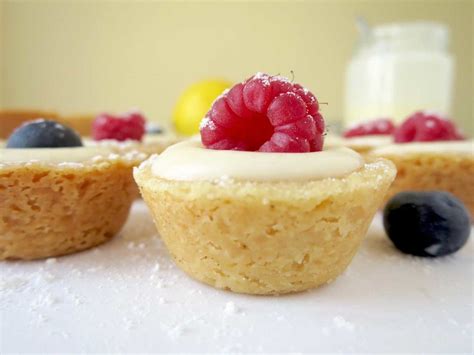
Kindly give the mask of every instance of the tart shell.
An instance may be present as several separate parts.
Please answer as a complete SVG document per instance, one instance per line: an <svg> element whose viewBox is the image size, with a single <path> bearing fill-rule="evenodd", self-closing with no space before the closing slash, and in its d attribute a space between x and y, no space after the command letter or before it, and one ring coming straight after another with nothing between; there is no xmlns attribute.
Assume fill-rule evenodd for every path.
<svg viewBox="0 0 474 355"><path fill-rule="evenodd" d="M281 294L306 290L331 281L343 272L350 263L360 244L396 173L394 166L390 161L381 159L365 164L363 168L344 177L304 182L242 182L225 180L216 182L202 181L169 181L151 175L150 160L136 170L134 174L144 199L151 210L156 226L172 257L181 268L192 277L217 288L251 294Z"/></svg>
<svg viewBox="0 0 474 355"><path fill-rule="evenodd" d="M38 163L28 163L20 165L2 166L0 172L0 259L34 259L65 255L90 248L109 240L121 229L127 218L134 195L134 183L130 171L135 162L116 159L83 164L69 163L50 165Z"/></svg>
<svg viewBox="0 0 474 355"><path fill-rule="evenodd" d="M421 153L391 154L387 153L379 154L374 150L373 155L379 157L381 156L392 161L396 166L398 171L397 176L387 195L387 200L396 194L403 191L420 191L441 190L450 192L462 201L468 209L472 217L474 217L474 154L451 154L439 152L435 153L425 152Z"/></svg>

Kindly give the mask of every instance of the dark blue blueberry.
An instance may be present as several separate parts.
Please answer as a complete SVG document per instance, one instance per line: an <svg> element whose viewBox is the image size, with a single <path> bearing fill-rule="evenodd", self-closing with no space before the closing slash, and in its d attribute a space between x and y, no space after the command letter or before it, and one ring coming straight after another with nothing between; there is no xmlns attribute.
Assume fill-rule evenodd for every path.
<svg viewBox="0 0 474 355"><path fill-rule="evenodd" d="M83 146L80 136L75 131L68 127L54 121L41 119L25 123L14 131L8 139L6 147L9 148L48 148L71 147Z"/></svg>
<svg viewBox="0 0 474 355"><path fill-rule="evenodd" d="M403 192L396 195L386 204L384 211L384 225L387 235L398 249L405 253L419 256L432 257L447 255L455 252L461 248L469 238L471 227L469 214L462 202L450 193L442 191L428 191L424 192Z"/></svg>

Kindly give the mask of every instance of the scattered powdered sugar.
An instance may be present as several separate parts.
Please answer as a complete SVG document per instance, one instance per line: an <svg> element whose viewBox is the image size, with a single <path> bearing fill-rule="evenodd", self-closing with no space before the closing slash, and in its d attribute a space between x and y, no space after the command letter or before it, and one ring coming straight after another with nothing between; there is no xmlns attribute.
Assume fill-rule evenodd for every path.
<svg viewBox="0 0 474 355"><path fill-rule="evenodd" d="M290 96L300 99L300 96L293 92L285 92L280 94L277 96L287 95L285 96Z"/></svg>
<svg viewBox="0 0 474 355"><path fill-rule="evenodd" d="M275 82L276 81L290 83L291 81L287 77L280 75L274 75L276 76L272 76L270 79L271 82Z"/></svg>
<svg viewBox="0 0 474 355"><path fill-rule="evenodd" d="M156 263L153 267L151 271L153 272L151 273L155 273L159 271L161 267L160 263Z"/></svg>
<svg viewBox="0 0 474 355"><path fill-rule="evenodd" d="M24 278L16 276L15 276L8 278L3 278L3 276L0 280L0 292L13 292L20 289L24 287L28 284L28 280Z"/></svg>
<svg viewBox="0 0 474 355"><path fill-rule="evenodd" d="M240 309L236 306L234 302L230 301L226 303L224 309L224 314L227 315L234 315L238 313L239 313Z"/></svg>
<svg viewBox="0 0 474 355"><path fill-rule="evenodd" d="M398 253L382 236L378 229L371 228L371 233L377 232L376 238L370 234L364 242L361 254L357 256L349 273L345 273L334 286L295 295L274 297L253 297L217 290L194 281L176 267L157 233L144 203L140 201L133 206L130 218L120 235L101 247L52 261L16 262L6 263L0 267L0 311L6 323L20 322L23 331L37 344L44 342L45 349L50 349L48 339L38 339L42 333L55 337L54 341L65 349L69 343L77 344L82 335L78 330L87 327L103 335L75 350L85 352L91 344L105 353L108 348L107 338L113 338L117 349L132 351L126 344L139 344L145 334L156 334L147 344L164 351L190 352L190 346L210 352L222 353L228 350L244 352L255 351L270 352L282 345L281 351L289 352L325 350L331 344L346 352L344 341L356 337L363 343L369 340L372 333L363 331L373 324L366 314L380 305L385 296L393 312L400 310L409 324L415 312L405 309L408 301L420 302L426 295L417 296L417 289L406 290L403 285L380 283L375 294L372 286L396 267L397 272L413 285L417 275L427 289L431 302L449 311L452 306L451 293L441 293L456 286L462 295L470 286L465 283L465 274L458 272L465 269L466 253L454 258L435 260L406 257ZM469 342L472 321L451 311L443 315L447 331L454 331ZM277 337L272 344L266 341L267 330L271 328L273 334L294 334L295 340L284 346ZM11 332L5 328L4 338L11 347ZM398 302L391 302L393 291L397 292ZM349 306L348 301L357 300L356 308ZM426 327L424 342L430 328ZM347 292L354 292L348 300ZM355 348L362 351L366 348Z"/></svg>
<svg viewBox="0 0 474 355"><path fill-rule="evenodd" d="M46 308L59 304L61 300L57 297L50 293L39 293L33 300L31 304L31 308L32 310L36 310L42 308Z"/></svg>
<svg viewBox="0 0 474 355"><path fill-rule="evenodd" d="M200 124L200 130L202 130L205 128L207 128L211 130L216 130L217 128L217 127L213 121L208 117L207 116L203 118Z"/></svg>
<svg viewBox="0 0 474 355"><path fill-rule="evenodd" d="M257 72L253 77L253 79L259 80L263 85L268 87L268 86L272 85L270 83L270 77L266 74L261 72Z"/></svg>
<svg viewBox="0 0 474 355"><path fill-rule="evenodd" d="M185 333L186 329L182 324L179 324L173 327L169 328L168 328L167 332L169 337L174 340L176 340L182 336Z"/></svg>
<svg viewBox="0 0 474 355"><path fill-rule="evenodd" d="M127 317L124 317L123 320L124 325L125 329L130 331L131 330L135 328L136 328L136 323L132 320Z"/></svg>
<svg viewBox="0 0 474 355"><path fill-rule="evenodd" d="M341 316L337 316L333 318L333 322L336 327L350 331L354 331L355 327L355 325L347 320Z"/></svg>

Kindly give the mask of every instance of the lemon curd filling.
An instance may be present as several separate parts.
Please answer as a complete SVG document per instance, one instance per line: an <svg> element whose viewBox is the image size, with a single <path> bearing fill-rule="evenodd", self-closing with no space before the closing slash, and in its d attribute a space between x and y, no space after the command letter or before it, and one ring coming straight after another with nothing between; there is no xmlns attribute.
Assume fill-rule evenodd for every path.
<svg viewBox="0 0 474 355"><path fill-rule="evenodd" d="M199 180L213 180L225 177L238 180L266 181L303 180L321 179L331 177L341 177L361 168L363 164L363 159L359 154L347 148L341 147L329 148L321 152L303 153L269 153L205 149L198 140L189 140L172 146L158 156L154 156L147 164L151 164L151 171L154 176L170 180L180 180L184 181Z"/></svg>

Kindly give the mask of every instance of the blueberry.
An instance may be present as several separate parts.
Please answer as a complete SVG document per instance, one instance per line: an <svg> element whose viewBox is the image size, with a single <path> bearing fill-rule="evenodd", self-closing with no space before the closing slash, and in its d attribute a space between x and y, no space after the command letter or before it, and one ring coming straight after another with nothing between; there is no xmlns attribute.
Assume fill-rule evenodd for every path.
<svg viewBox="0 0 474 355"><path fill-rule="evenodd" d="M80 136L75 131L68 127L51 120L40 119L26 123L19 127L12 133L7 142L6 148L46 148L69 147L77 147L83 145Z"/></svg>
<svg viewBox="0 0 474 355"><path fill-rule="evenodd" d="M384 227L388 236L397 248L405 253L419 256L434 257L446 255L456 252L465 244L469 237L471 229L469 213L461 201L448 192L440 191L412 192L408 191L395 195L386 205L384 211Z"/></svg>
<svg viewBox="0 0 474 355"><path fill-rule="evenodd" d="M155 123L147 123L146 126L146 133L149 134L160 134L164 133L164 131L162 127L159 124Z"/></svg>

